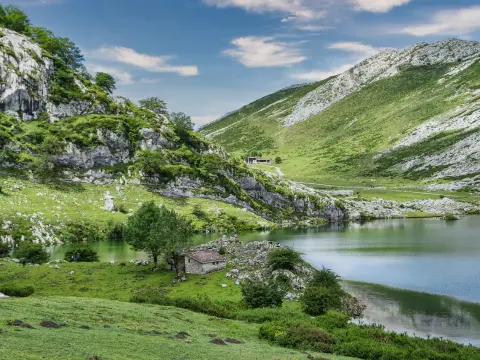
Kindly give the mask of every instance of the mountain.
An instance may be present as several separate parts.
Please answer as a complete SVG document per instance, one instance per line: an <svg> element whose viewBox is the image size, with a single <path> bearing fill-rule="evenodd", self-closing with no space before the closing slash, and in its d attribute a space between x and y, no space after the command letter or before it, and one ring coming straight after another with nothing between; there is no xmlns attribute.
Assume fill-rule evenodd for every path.
<svg viewBox="0 0 480 360"><path fill-rule="evenodd" d="M480 183L479 139L480 117L480 43L453 39L430 44L418 44L403 50L386 50L360 63L344 73L319 82L281 90L256 101L201 129L201 133L224 146L230 152L244 155L253 151L286 159L280 166L288 177L297 179L354 178L389 177L431 182L460 180L469 185Z"/></svg>
<svg viewBox="0 0 480 360"><path fill-rule="evenodd" d="M222 148L186 128L174 126L166 116L138 106L127 99L113 97L86 74L70 67L58 56L52 54L30 37L7 29L0 29L0 152L0 241L9 236L35 237L39 241L59 242L80 231L87 237L101 238L112 229L107 229L107 223L122 221L144 201L152 199L177 210L190 218L198 231L232 231L259 229L274 226L274 222L303 220L311 218L320 218L324 221L339 221L347 215L335 203L333 198L248 167L241 161L228 155Z"/></svg>

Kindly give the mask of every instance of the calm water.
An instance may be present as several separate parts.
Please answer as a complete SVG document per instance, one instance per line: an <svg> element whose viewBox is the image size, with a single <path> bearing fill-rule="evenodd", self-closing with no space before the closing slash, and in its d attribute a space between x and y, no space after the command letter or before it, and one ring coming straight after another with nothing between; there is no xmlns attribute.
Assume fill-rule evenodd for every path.
<svg viewBox="0 0 480 360"><path fill-rule="evenodd" d="M446 222L438 220L382 220L361 225L351 224L340 227L316 230L282 230L266 233L249 234L241 236L244 241L269 240L291 246L303 253L306 260L317 268L328 267L341 275L349 292L363 300L368 306L365 321L382 323L390 330L409 332L424 336L430 335L447 337L460 342L470 343L480 346L480 217L469 217L456 222ZM105 243L93 244L103 261L117 260L122 261L144 258L145 254L132 252L125 243ZM62 258L67 246L53 249L53 258ZM195 239L197 243L206 242L216 237L200 236Z"/></svg>

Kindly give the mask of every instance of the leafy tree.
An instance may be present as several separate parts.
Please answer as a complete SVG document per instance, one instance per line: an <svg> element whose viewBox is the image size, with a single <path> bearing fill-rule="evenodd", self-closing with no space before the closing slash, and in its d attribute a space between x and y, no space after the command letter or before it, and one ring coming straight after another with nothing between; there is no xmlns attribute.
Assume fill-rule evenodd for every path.
<svg viewBox="0 0 480 360"><path fill-rule="evenodd" d="M142 205L133 216L129 218L125 227L125 239L136 251L146 251L152 255L155 265L157 265L159 256L163 254L168 260L175 270L177 270L177 263L181 249L186 248L190 246L193 233L191 224L181 217L176 214L173 210L169 210L163 206L159 207L152 201Z"/></svg>
<svg viewBox="0 0 480 360"><path fill-rule="evenodd" d="M19 244L19 246L14 252L14 257L20 259L24 259L27 263L38 264L42 264L48 261L51 255L45 250L41 244L37 244L24 241Z"/></svg>
<svg viewBox="0 0 480 360"><path fill-rule="evenodd" d="M107 92L111 94L116 88L116 82L113 76L107 73L102 72L98 72L95 77L95 82L96 84Z"/></svg>
<svg viewBox="0 0 480 360"><path fill-rule="evenodd" d="M71 260L71 256L74 256L76 261L76 256L79 255L79 262L98 262L99 260L98 254L90 247L88 246L81 246L79 247L74 248L71 250L66 252L64 259L64 260L69 261Z"/></svg>
<svg viewBox="0 0 480 360"><path fill-rule="evenodd" d="M276 157L275 159L275 163L278 164L282 163L282 161L281 157Z"/></svg>
<svg viewBox="0 0 480 360"><path fill-rule="evenodd" d="M315 316L324 315L330 310L340 309L342 305L342 292L337 291L333 289L330 289L324 286L314 286L311 285L307 286L301 299L301 303L304 310L307 314Z"/></svg>
<svg viewBox="0 0 480 360"><path fill-rule="evenodd" d="M171 113L170 116L171 121L174 125L176 128L180 128L189 130L193 130L194 125L192 121L191 117L182 112L177 112L179 113Z"/></svg>
<svg viewBox="0 0 480 360"><path fill-rule="evenodd" d="M278 269L288 270L292 271L295 270L295 266L301 262L301 257L299 253L290 248L286 247L282 247L272 251L268 255L268 265L274 270L280 270Z"/></svg>
<svg viewBox="0 0 480 360"><path fill-rule="evenodd" d="M19 7L14 5L10 5L4 6L0 5L0 25L9 29L20 33L24 33L29 25L30 25L30 21L26 13L22 11Z"/></svg>
<svg viewBox="0 0 480 360"><path fill-rule="evenodd" d="M140 106L153 112L160 115L164 115L167 114L167 106L166 102L162 100L157 97L150 97L139 101Z"/></svg>
<svg viewBox="0 0 480 360"><path fill-rule="evenodd" d="M282 307L283 299L286 293L284 289L275 282L268 282L248 280L241 285L241 290L243 298L245 302L249 307L255 308Z"/></svg>
<svg viewBox="0 0 480 360"><path fill-rule="evenodd" d="M68 38L56 37L53 32L42 27L35 27L29 26L26 30L26 34L32 39L40 45L42 49L57 57L61 60L70 68L76 71L85 71L83 64L84 58L79 48L70 40Z"/></svg>

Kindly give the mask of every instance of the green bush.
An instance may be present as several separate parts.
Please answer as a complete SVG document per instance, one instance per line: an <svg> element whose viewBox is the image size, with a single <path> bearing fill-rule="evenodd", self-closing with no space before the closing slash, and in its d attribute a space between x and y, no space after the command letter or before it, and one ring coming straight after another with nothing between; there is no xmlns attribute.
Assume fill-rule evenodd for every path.
<svg viewBox="0 0 480 360"><path fill-rule="evenodd" d="M23 260L28 263L37 264L41 264L45 263L49 260L50 256L41 244L36 244L24 241L20 243L19 247L13 253L14 257Z"/></svg>
<svg viewBox="0 0 480 360"><path fill-rule="evenodd" d="M267 322L262 325L259 330L259 337L268 341L284 347L302 350L310 350L328 353L332 353L335 339L329 334L323 330L309 324L300 323L296 324L291 324L275 321L273 322Z"/></svg>
<svg viewBox="0 0 480 360"><path fill-rule="evenodd" d="M278 164L282 163L282 161L281 157L276 157L275 159L275 163Z"/></svg>
<svg viewBox="0 0 480 360"><path fill-rule="evenodd" d="M276 270L281 269L293 271L295 270L295 265L299 264L302 260L300 254L292 249L287 247L283 247L272 251L268 255L268 266L270 266L272 270Z"/></svg>
<svg viewBox="0 0 480 360"><path fill-rule="evenodd" d="M274 282L269 282L255 281L249 280L241 284L241 291L245 302L249 307L254 308L282 307L283 299L285 295L285 291Z"/></svg>
<svg viewBox="0 0 480 360"><path fill-rule="evenodd" d="M329 269L323 268L322 270L318 271L315 272L314 276L309 285L316 286L323 286L327 288L337 288L341 287L340 282L340 277L335 273Z"/></svg>
<svg viewBox="0 0 480 360"><path fill-rule="evenodd" d="M328 311L326 314L316 318L316 324L320 327L327 330L342 329L346 328L349 322L349 316L345 314L334 311Z"/></svg>
<svg viewBox="0 0 480 360"><path fill-rule="evenodd" d="M75 248L66 252L64 259L67 261L71 261L71 260L72 255L74 259L79 262L98 262L99 260L98 254L90 247L88 246L78 246L80 247L75 247ZM79 256L79 259L77 260L77 256Z"/></svg>
<svg viewBox="0 0 480 360"><path fill-rule="evenodd" d="M0 242L0 258L4 257L8 257L10 253L11 249L11 246L7 243Z"/></svg>
<svg viewBox="0 0 480 360"><path fill-rule="evenodd" d="M146 303L167 306L172 306L206 314L218 317L231 319L235 318L235 314L238 307L236 303L229 301L216 301L203 294L198 294L194 297L177 297L173 298L166 296L169 291L165 289L156 287L146 287L136 291L131 298L131 302L140 303Z"/></svg>
<svg viewBox="0 0 480 360"><path fill-rule="evenodd" d="M17 286L0 286L0 293L2 293L5 295L13 297L26 297L31 296L34 292L34 288L30 286L23 286L25 287Z"/></svg>
<svg viewBox="0 0 480 360"><path fill-rule="evenodd" d="M277 341L279 345L290 348L304 350L311 350L326 353L332 353L334 344L335 342L333 337L326 332L316 327L310 325L300 324L288 328L284 335L277 338Z"/></svg>
<svg viewBox="0 0 480 360"><path fill-rule="evenodd" d="M315 316L325 315L328 310L333 310L340 309L342 304L341 297L342 299L342 294L340 292L333 289L330 289L324 286L311 286L311 285L306 288L301 300L302 307L305 312L310 315Z"/></svg>

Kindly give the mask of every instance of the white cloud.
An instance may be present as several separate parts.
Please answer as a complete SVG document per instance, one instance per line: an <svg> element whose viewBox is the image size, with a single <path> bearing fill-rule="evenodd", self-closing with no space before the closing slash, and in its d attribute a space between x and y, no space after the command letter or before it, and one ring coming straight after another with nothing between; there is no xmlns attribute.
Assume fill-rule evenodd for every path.
<svg viewBox="0 0 480 360"><path fill-rule="evenodd" d="M468 8L454 9L438 11L433 15L431 20L426 23L407 26L400 30L399 32L415 36L440 35L465 35L480 30L480 6L473 6Z"/></svg>
<svg viewBox="0 0 480 360"><path fill-rule="evenodd" d="M319 10L309 4L309 1L303 0L203 0L207 4L216 6L220 8L231 7L239 7L251 12L278 12L291 14L287 19L299 18L310 19L317 19L324 16L325 12L323 10Z"/></svg>
<svg viewBox="0 0 480 360"><path fill-rule="evenodd" d="M109 74L113 76L120 85L129 85L135 83L134 77L128 72L112 67L96 64L90 63L86 63L86 67L89 72L93 75L98 72L104 72Z"/></svg>
<svg viewBox="0 0 480 360"><path fill-rule="evenodd" d="M376 48L370 45L357 42L339 42L331 44L328 49L338 50L355 53L360 55L367 56L372 56L378 53L383 49L379 48Z"/></svg>
<svg viewBox="0 0 480 360"><path fill-rule="evenodd" d="M304 61L308 58L302 55L300 50L297 46L298 44L277 41L272 37L259 37L252 36L236 38L231 42L234 47L223 51L224 54L232 57L247 67L282 67L294 65Z"/></svg>
<svg viewBox="0 0 480 360"><path fill-rule="evenodd" d="M354 5L356 10L360 11L375 12L383 13L388 12L395 7L400 7L398 6L406 5L414 0L352 0L353 5Z"/></svg>
<svg viewBox="0 0 480 360"><path fill-rule="evenodd" d="M293 76L295 79L305 81L311 82L323 80L328 78L342 73L352 68L356 64L346 64L326 70L318 70L302 73L298 73Z"/></svg>
<svg viewBox="0 0 480 360"><path fill-rule="evenodd" d="M194 76L198 75L198 70L197 66L182 66L172 65L167 62L173 58L170 56L153 56L139 53L134 50L129 48L116 46L110 47L105 46L95 50L86 52L87 57L89 58L119 62L135 66L151 72L168 73L176 73L182 76Z"/></svg>
<svg viewBox="0 0 480 360"><path fill-rule="evenodd" d="M247 11L260 13L269 12L276 12L287 16L282 19L282 22L313 20L326 17L324 16L333 9L345 9L360 11L385 13L396 7L404 5L409 3L414 0L203 0L206 4L221 8L232 7L236 7L241 8Z"/></svg>
<svg viewBox="0 0 480 360"><path fill-rule="evenodd" d="M314 32L318 31L322 31L327 30L332 28L327 26L311 25L297 25L295 28L299 30L306 31L310 31Z"/></svg>

